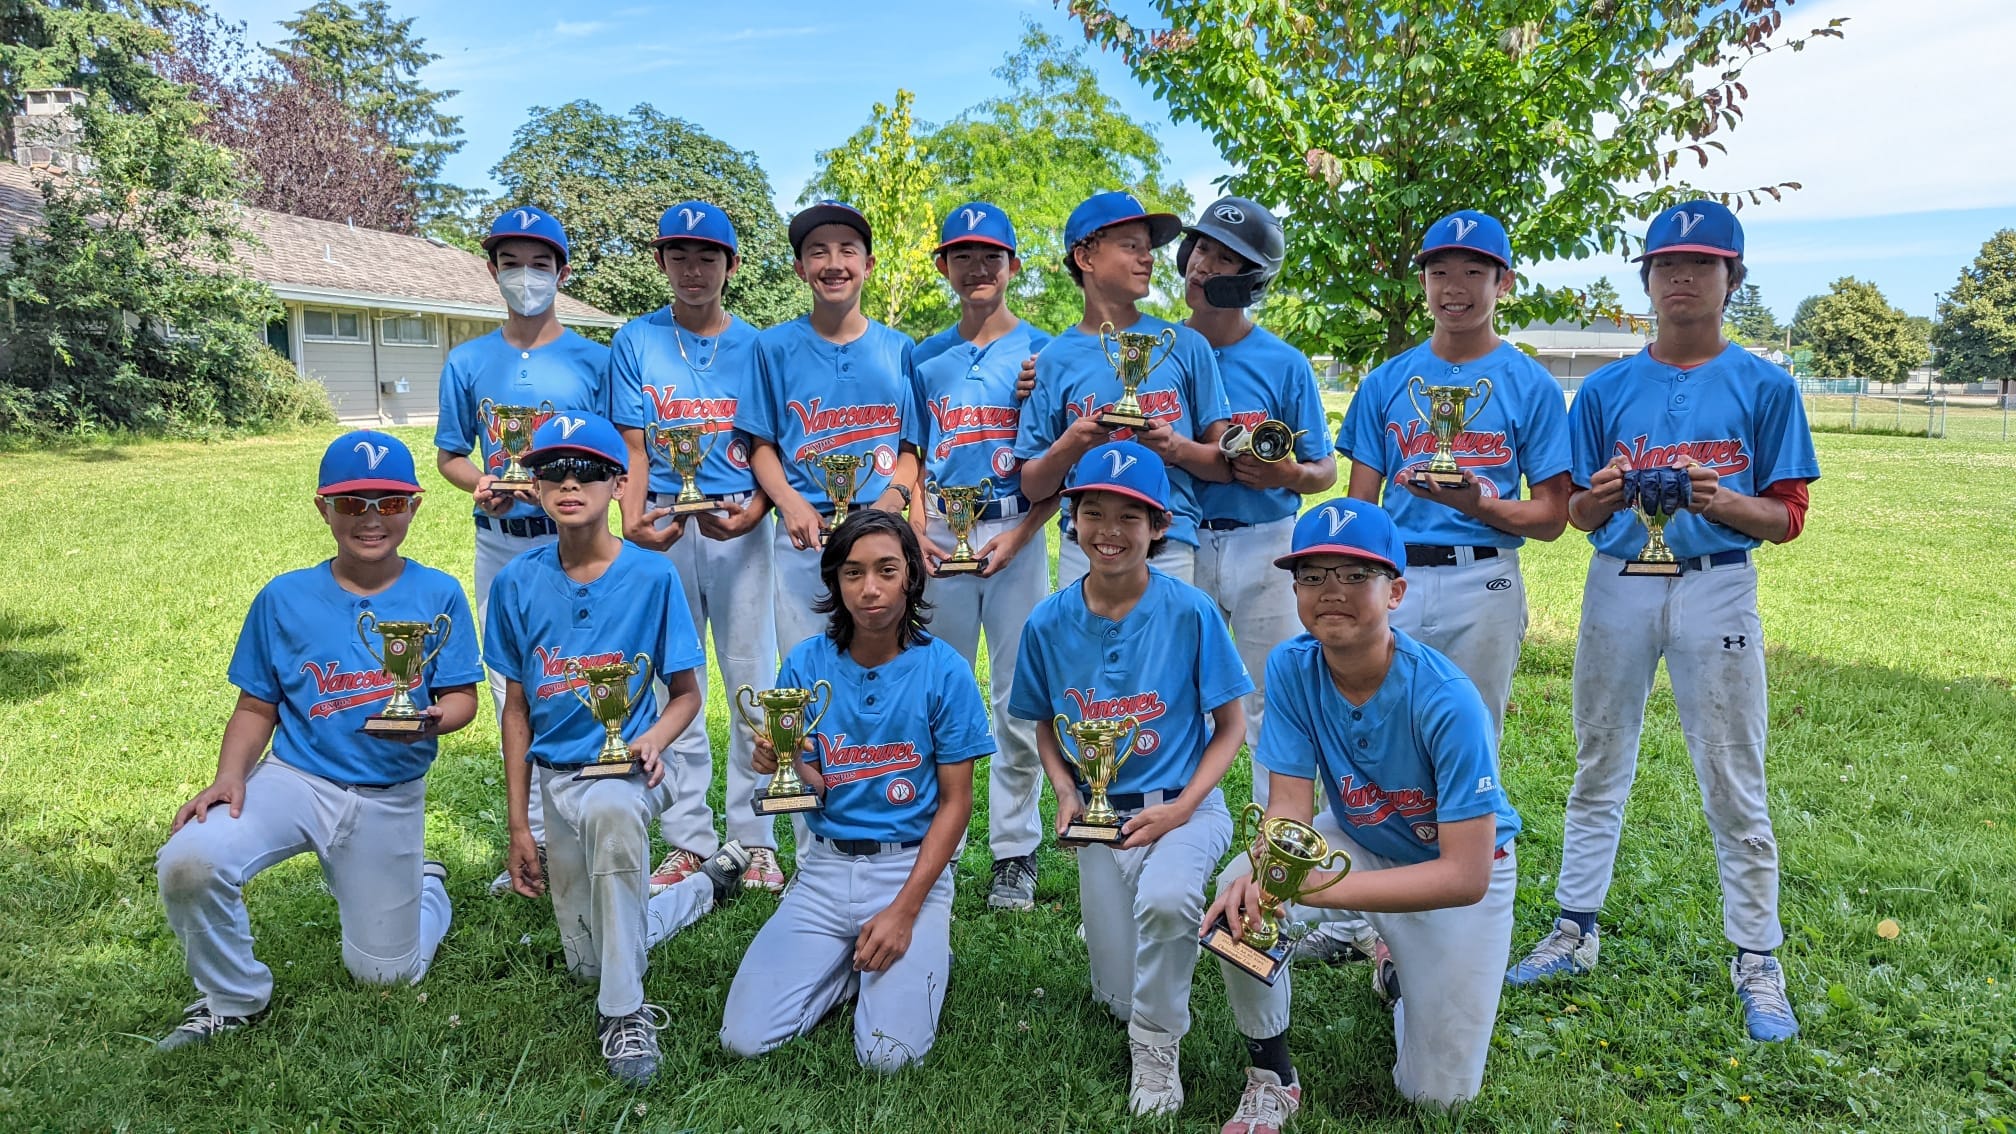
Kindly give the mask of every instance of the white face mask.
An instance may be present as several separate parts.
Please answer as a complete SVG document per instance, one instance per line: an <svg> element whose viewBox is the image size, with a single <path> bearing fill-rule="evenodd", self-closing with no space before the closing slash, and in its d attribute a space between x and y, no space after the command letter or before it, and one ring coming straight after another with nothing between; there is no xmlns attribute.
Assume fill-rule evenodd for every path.
<svg viewBox="0 0 2016 1134"><path fill-rule="evenodd" d="M558 285L557 273L534 268L515 267L499 269L496 279L503 298L511 310L522 316L529 317L537 316L547 311L555 302Z"/></svg>

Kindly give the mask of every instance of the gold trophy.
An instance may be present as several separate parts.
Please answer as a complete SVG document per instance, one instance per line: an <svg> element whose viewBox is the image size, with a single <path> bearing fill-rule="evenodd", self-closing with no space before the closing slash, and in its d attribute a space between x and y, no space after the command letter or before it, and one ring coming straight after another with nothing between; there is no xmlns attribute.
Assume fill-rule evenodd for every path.
<svg viewBox="0 0 2016 1134"><path fill-rule="evenodd" d="M542 401L538 407L500 405L485 397L480 404L480 412L491 425L491 429L506 457L505 468L498 478L498 484L509 489L530 488L535 480L520 462L520 457L530 448L534 431L556 411L551 401Z"/></svg>
<svg viewBox="0 0 2016 1134"><path fill-rule="evenodd" d="M1075 764L1090 791L1086 809L1057 837L1059 846L1116 845L1124 840L1120 819L1108 797L1108 788L1132 754L1140 723L1135 716L1068 723L1061 713L1053 721L1065 758ZM1063 740L1067 733L1077 748L1075 756Z"/></svg>
<svg viewBox="0 0 2016 1134"><path fill-rule="evenodd" d="M952 556L941 562L935 573L940 577L978 572L986 567L987 559L976 557L969 541L970 534L981 512L994 498L995 493L991 478L983 478L977 486L940 486L935 480L927 482L926 492L941 499L944 519L956 542Z"/></svg>
<svg viewBox="0 0 2016 1134"><path fill-rule="evenodd" d="M1685 509L1691 496L1691 483L1684 468L1625 469L1625 501L1647 529L1647 542L1637 555L1626 562L1619 574L1624 576L1675 577L1682 574L1682 565L1664 538L1664 529L1668 522Z"/></svg>
<svg viewBox="0 0 2016 1134"><path fill-rule="evenodd" d="M705 496L697 489L698 470L717 442L719 434L705 431L704 426L690 425L662 428L653 422L646 429L647 445L662 451L682 485L669 510L674 517L721 510L719 498ZM704 435L707 444L700 444Z"/></svg>
<svg viewBox="0 0 2016 1134"><path fill-rule="evenodd" d="M799 688L775 688L757 693L750 685L740 685L735 696L735 710L752 733L766 737L777 755L778 767L767 788L759 789L752 801L757 814L767 816L820 809L820 797L800 778L795 763L805 737L814 730L832 704L831 684L821 678L811 690ZM818 714L808 721L805 714L815 699L823 702ZM764 718L759 722L750 711L760 707Z"/></svg>
<svg viewBox="0 0 2016 1134"><path fill-rule="evenodd" d="M1421 418L1428 423L1435 442L1435 452L1426 464L1415 469L1409 478L1414 484L1433 483L1441 487L1456 488L1464 484L1464 476L1454 456L1454 444L1458 434L1467 428L1490 402L1494 388L1488 378L1479 379L1475 387L1430 385L1417 374L1409 379L1408 388L1409 397ZM1467 401L1475 396L1480 398L1475 408L1466 412ZM1417 390L1428 399L1425 407Z"/></svg>
<svg viewBox="0 0 2016 1134"><path fill-rule="evenodd" d="M446 613L440 614L431 622L379 620L368 610L358 615L357 630L367 649L380 664L381 669L393 682L393 690L383 710L365 719L363 730L369 736L396 738L421 735L431 730L432 722L413 702L409 690L422 679L426 665L433 660L444 646L452 626L452 618ZM431 633L438 639L432 652L424 652L425 639ZM381 638L381 648L373 648L368 635L374 632Z"/></svg>
<svg viewBox="0 0 2016 1134"><path fill-rule="evenodd" d="M1138 388L1161 363L1151 361L1154 347L1159 344L1166 348L1161 362L1166 362L1177 338L1174 328L1166 328L1158 335L1117 331L1110 321L1100 327L1100 345L1113 366L1122 387L1122 397L1098 418L1099 424L1111 429L1125 428L1138 429L1145 427L1150 419L1143 411L1137 396ZM1118 342L1118 355L1105 343L1109 336Z"/></svg>
<svg viewBox="0 0 2016 1134"><path fill-rule="evenodd" d="M1228 458L1249 455L1264 463L1277 463L1293 458L1295 442L1308 431L1296 431L1283 422L1269 418L1251 429L1236 423L1230 425L1221 437L1220 448Z"/></svg>
<svg viewBox="0 0 2016 1134"><path fill-rule="evenodd" d="M585 780L631 775L642 769L642 762L632 757L621 731L634 702L649 692L652 669L650 657L640 651L632 661L583 667L573 658L567 660L566 673L580 683L568 686L605 729L604 744L595 761L584 766L574 779ZM640 673L644 676L643 686L636 694L631 693L630 679Z"/></svg>
<svg viewBox="0 0 2016 1134"><path fill-rule="evenodd" d="M846 518L858 486L857 474L865 463L862 458L850 454L830 453L822 456L810 454L801 457L801 462L813 467L822 477L823 485L834 510L821 535L822 544Z"/></svg>
<svg viewBox="0 0 2016 1134"><path fill-rule="evenodd" d="M1243 937L1236 937L1223 914L1200 939L1201 946L1271 987L1287 965L1288 943L1283 937L1280 924L1285 907L1335 885L1345 877L1351 866L1349 855L1341 849L1331 850L1323 836L1308 824L1280 816L1268 818L1258 802L1246 804L1233 845L1244 846L1261 893L1258 923L1246 927ZM1333 879L1312 888L1305 884L1311 872L1337 870Z"/></svg>

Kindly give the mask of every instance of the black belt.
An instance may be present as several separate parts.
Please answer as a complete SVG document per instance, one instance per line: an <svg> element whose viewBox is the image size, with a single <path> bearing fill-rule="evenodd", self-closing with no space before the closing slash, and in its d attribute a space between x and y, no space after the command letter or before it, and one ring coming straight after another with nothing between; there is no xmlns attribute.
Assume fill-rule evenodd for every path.
<svg viewBox="0 0 2016 1134"><path fill-rule="evenodd" d="M1458 546L1406 544L1407 567L1434 567L1459 565ZM1497 558L1503 549L1485 546L1469 548L1473 562Z"/></svg>
<svg viewBox="0 0 2016 1134"><path fill-rule="evenodd" d="M505 534L520 538L535 538L557 533L557 525L550 517L496 518L486 515L476 515L475 520L478 527L487 530L499 530Z"/></svg>
<svg viewBox="0 0 2016 1134"><path fill-rule="evenodd" d="M365 790L382 791L394 789L414 782L419 776L409 780L387 783L344 783L339 785L348 790Z"/></svg>
<svg viewBox="0 0 2016 1134"><path fill-rule="evenodd" d="M975 522L989 522L1021 515L1031 510L1032 505L1025 496L1018 493L1012 496L999 498L991 501L975 514ZM943 497L933 496L932 501L936 509L936 514L942 518L946 513Z"/></svg>
<svg viewBox="0 0 2016 1134"><path fill-rule="evenodd" d="M533 763L539 767L553 772L576 772L585 767L587 762L568 764L557 764L540 757L531 757Z"/></svg>
<svg viewBox="0 0 2016 1134"><path fill-rule="evenodd" d="M1747 563L1750 557L1749 550L1729 550L1705 556L1688 557L1680 560L1685 570L1691 571Z"/></svg>
<svg viewBox="0 0 2016 1134"><path fill-rule="evenodd" d="M1208 519L1200 521L1198 526L1204 530L1219 532L1237 530L1253 526L1250 522L1241 520L1221 518L1217 519Z"/></svg>
<svg viewBox="0 0 2016 1134"><path fill-rule="evenodd" d="M830 839L822 835L815 835L816 841L830 846L839 853L851 856L868 856L885 853L914 849L921 846L923 840L919 839L897 843L884 843L873 840L839 839Z"/></svg>
<svg viewBox="0 0 2016 1134"><path fill-rule="evenodd" d="M1108 793L1108 802L1115 811L1131 815L1142 810L1147 806L1156 805L1173 801L1181 796L1178 790L1158 790L1149 792ZM1090 793L1087 787L1080 783L1079 793L1080 799L1089 803Z"/></svg>

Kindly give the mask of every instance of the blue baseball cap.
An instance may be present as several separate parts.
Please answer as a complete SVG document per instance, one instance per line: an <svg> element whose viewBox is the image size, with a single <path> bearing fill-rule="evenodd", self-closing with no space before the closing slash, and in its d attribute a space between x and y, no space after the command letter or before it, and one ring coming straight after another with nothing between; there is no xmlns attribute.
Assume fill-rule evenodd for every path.
<svg viewBox="0 0 2016 1134"><path fill-rule="evenodd" d="M654 248L678 241L694 241L714 244L725 248L733 255L739 255L736 231L731 220L721 208L706 201L689 200L666 209L658 221L658 236L651 242Z"/></svg>
<svg viewBox="0 0 2016 1134"><path fill-rule="evenodd" d="M1294 528L1290 553L1274 560L1275 567L1291 569L1301 557L1323 554L1348 556L1384 564L1398 575L1404 575L1406 560L1405 543L1389 514L1379 505L1347 497L1340 497L1326 502L1302 516Z"/></svg>
<svg viewBox="0 0 2016 1134"><path fill-rule="evenodd" d="M1734 213L1725 206L1712 200L1700 199L1674 206L1656 216L1648 227L1644 253L1632 261L1639 262L1661 253L1695 252L1739 259L1743 256L1744 240L1742 228Z"/></svg>
<svg viewBox="0 0 2016 1134"><path fill-rule="evenodd" d="M943 253L956 244L975 243L997 246L1013 254L1017 251L1017 240L1014 227L1006 213L997 206L985 201L971 201L955 210L947 216L941 228L941 242L934 250L934 255Z"/></svg>
<svg viewBox="0 0 2016 1134"><path fill-rule="evenodd" d="M1430 255L1445 251L1470 251L1493 259L1509 270L1514 266L1509 239L1501 222L1488 214L1474 210L1461 210L1442 218L1431 225L1424 237L1421 249L1413 261L1420 266Z"/></svg>
<svg viewBox="0 0 2016 1134"><path fill-rule="evenodd" d="M873 232L869 222L861 212L850 205L829 199L820 201L794 215L789 222L788 237L795 257L800 255L803 242L814 229L823 225L840 224L852 228L862 236L865 250L872 255Z"/></svg>
<svg viewBox="0 0 2016 1134"><path fill-rule="evenodd" d="M529 468L560 456L577 455L599 459L621 469L628 469L628 450L616 427L605 418L579 411L561 411L549 417L534 433L531 447L519 460Z"/></svg>
<svg viewBox="0 0 2016 1134"><path fill-rule="evenodd" d="M482 246L487 253L497 244L510 239L529 239L544 242L557 250L563 263L569 259L569 244L563 228L558 220L542 209L530 205L514 208L503 213L494 221Z"/></svg>
<svg viewBox="0 0 2016 1134"><path fill-rule="evenodd" d="M318 496L372 490L415 493L423 491L417 481L413 456L405 443L390 434L372 430L358 430L343 434L330 443L321 460L318 475Z"/></svg>
<svg viewBox="0 0 2016 1134"><path fill-rule="evenodd" d="M1166 466L1158 455L1140 443L1127 440L1104 443L1087 452L1071 470L1061 494L1071 496L1097 491L1112 492L1131 497L1166 513L1170 489Z"/></svg>
<svg viewBox="0 0 2016 1134"><path fill-rule="evenodd" d="M1065 246L1067 251L1100 230L1124 223L1139 221L1147 223L1150 230L1151 247L1160 247L1174 241L1181 233L1182 221L1171 213L1148 213L1133 195L1119 190L1094 195L1075 208L1068 218L1065 233Z"/></svg>

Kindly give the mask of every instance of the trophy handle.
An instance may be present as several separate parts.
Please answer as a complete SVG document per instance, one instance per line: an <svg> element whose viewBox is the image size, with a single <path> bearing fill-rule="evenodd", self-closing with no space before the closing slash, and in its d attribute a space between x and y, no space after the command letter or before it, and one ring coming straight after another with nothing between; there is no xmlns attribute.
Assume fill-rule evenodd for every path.
<svg viewBox="0 0 2016 1134"><path fill-rule="evenodd" d="M1411 376L1406 387L1410 401L1422 421L1431 421L1431 416L1429 412L1423 405L1417 392L1417 383L1421 394L1425 395L1427 388L1427 382L1419 375Z"/></svg>
<svg viewBox="0 0 2016 1134"><path fill-rule="evenodd" d="M542 399L538 407L537 413L546 416L550 416L558 411L550 399Z"/></svg>
<svg viewBox="0 0 2016 1134"><path fill-rule="evenodd" d="M585 672L576 659L568 658L565 667L565 672L570 679L569 690L583 706L593 714L594 710L593 701L584 690L586 682ZM571 680L578 680L584 684L573 684Z"/></svg>
<svg viewBox="0 0 2016 1134"><path fill-rule="evenodd" d="M1117 329L1111 321L1102 322L1099 331L1099 342L1103 353L1108 360L1110 365L1118 369L1122 359L1114 353L1114 348L1107 345L1108 338L1112 337L1117 345Z"/></svg>
<svg viewBox="0 0 2016 1134"><path fill-rule="evenodd" d="M927 477L925 485L925 490L928 495L943 498L943 486L934 478Z"/></svg>
<svg viewBox="0 0 2016 1134"><path fill-rule="evenodd" d="M1265 819L1265 809L1256 801L1252 801L1243 808L1236 825L1233 843L1234 847L1243 847L1248 858L1252 873L1257 878L1259 870L1258 836L1260 828Z"/></svg>
<svg viewBox="0 0 2016 1134"><path fill-rule="evenodd" d="M1078 767L1078 759L1066 741L1068 720L1062 713L1055 715L1052 724L1058 740L1061 754L1074 768Z"/></svg>
<svg viewBox="0 0 2016 1134"><path fill-rule="evenodd" d="M1320 871L1331 871L1341 859L1343 869L1338 871L1329 882L1310 890L1302 891L1299 896L1304 897L1310 896L1331 888L1347 876L1351 867L1350 855L1342 849L1335 849L1315 868Z"/></svg>
<svg viewBox="0 0 2016 1134"><path fill-rule="evenodd" d="M635 693L631 694L629 703L634 706L640 702L645 694L649 692L650 687L653 676L653 664L649 655L640 651L633 657L632 662L637 668L643 679L642 685Z"/></svg>
<svg viewBox="0 0 2016 1134"><path fill-rule="evenodd" d="M751 685L740 685L731 699L733 707L747 729L754 735L762 735L763 725L752 715L752 711L760 707L756 692Z"/></svg>
<svg viewBox="0 0 2016 1134"><path fill-rule="evenodd" d="M497 404L493 399L486 397L479 402L479 415L490 421L494 421L496 417Z"/></svg>
<svg viewBox="0 0 2016 1134"><path fill-rule="evenodd" d="M661 433L658 423L654 421L647 424L645 431L645 436L648 452L659 448L658 439Z"/></svg>
<svg viewBox="0 0 2016 1134"><path fill-rule="evenodd" d="M826 679L819 679L814 685L811 696L808 700L808 709L812 701L820 702L821 707L817 715L810 717L805 727L805 733L809 735L816 732L818 726L832 706L833 699L831 685Z"/></svg>
<svg viewBox="0 0 2016 1134"><path fill-rule="evenodd" d="M718 443L721 431L708 430L703 427L702 436L705 440L705 445L701 447L701 461L703 462L710 456L713 449Z"/></svg>
<svg viewBox="0 0 2016 1134"><path fill-rule="evenodd" d="M983 477L978 486L980 494L976 502L977 508L983 508L992 503L996 497L996 492L994 484L991 478Z"/></svg>
<svg viewBox="0 0 2016 1134"><path fill-rule="evenodd" d="M1154 370L1164 363L1168 362L1173 356L1173 349L1177 341L1178 335L1173 327L1165 327L1158 338L1164 352L1160 361L1151 360L1146 372L1152 374Z"/></svg>
<svg viewBox="0 0 2016 1134"><path fill-rule="evenodd" d="M1116 779L1119 772L1134 752L1141 726L1137 717L1130 715L1122 720L1128 728L1124 741L1116 747L1113 769Z"/></svg>
<svg viewBox="0 0 2016 1134"><path fill-rule="evenodd" d="M1461 427L1467 430L1470 423L1475 421L1485 407L1489 405L1494 392L1493 384L1488 377L1480 378L1473 389L1481 388L1482 396L1477 404L1466 417Z"/></svg>
<svg viewBox="0 0 2016 1134"><path fill-rule="evenodd" d="M444 612L437 615L432 624L436 642L432 651L424 653L418 669L423 673L428 665L434 661L444 647L452 628L452 617Z"/></svg>
<svg viewBox="0 0 2016 1134"><path fill-rule="evenodd" d="M374 629L378 622L373 612L367 610L360 613L357 622L357 629L360 639L365 645L368 653L377 661L382 669L385 665L384 658L372 644L368 636L366 625L367 620Z"/></svg>

